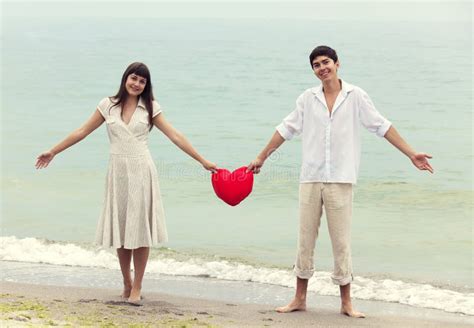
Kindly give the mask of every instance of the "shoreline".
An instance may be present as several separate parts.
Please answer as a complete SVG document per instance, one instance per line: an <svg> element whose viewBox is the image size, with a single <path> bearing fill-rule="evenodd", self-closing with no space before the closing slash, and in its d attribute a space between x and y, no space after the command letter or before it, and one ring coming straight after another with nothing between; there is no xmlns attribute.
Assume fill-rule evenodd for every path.
<svg viewBox="0 0 474 328"><path fill-rule="evenodd" d="M212 261L208 262L192 259L184 261L164 258L149 261L143 288L144 292L154 292L192 298L201 298L220 301L243 303L254 303L281 306L290 300L294 294L294 275L287 270L282 270L254 267L239 263ZM37 262L0 261L3 281L31 284L110 289L120 289L122 278L115 256L109 254L85 252L80 248L72 252L68 249L63 251L64 247L57 248L55 243L45 249L40 245L28 243L23 252L33 249L42 254L47 254L46 258L36 258ZM469 292L459 293L455 291L439 289L430 285L412 284L395 280L374 280L356 276L351 286L354 303L357 309L364 312L385 314L372 304L384 304L385 312L397 313L417 317L437 317L446 313L474 316L473 307L474 295ZM330 309L339 307L339 290L330 280L330 274L326 272L318 272L309 284L307 302L309 307L319 307L323 305ZM56 264L47 263L53 257L61 262Z"/></svg>
<svg viewBox="0 0 474 328"><path fill-rule="evenodd" d="M288 314L279 314L274 311L275 305L238 302L187 297L158 292L144 292L144 299L141 306L131 306L120 299L120 289L86 288L82 287L41 285L1 281L0 309L2 326L7 327L53 325L65 326L69 325L109 327L120 326L153 327L324 327L474 327L473 317L446 313L441 311L413 308L411 312L394 311L390 303L365 301L363 306L367 309L366 303L372 303L366 319L356 319L347 317L338 313L337 301L327 299L332 297L317 296L321 302L319 306L308 306L307 312L296 312ZM359 307L363 303L357 300L356 303Z"/></svg>

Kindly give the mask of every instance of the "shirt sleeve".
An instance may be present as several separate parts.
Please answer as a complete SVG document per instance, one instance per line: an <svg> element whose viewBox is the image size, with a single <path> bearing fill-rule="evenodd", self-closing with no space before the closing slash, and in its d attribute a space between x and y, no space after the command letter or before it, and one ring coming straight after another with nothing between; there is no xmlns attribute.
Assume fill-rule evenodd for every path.
<svg viewBox="0 0 474 328"><path fill-rule="evenodd" d="M288 116L283 119L282 123L277 126L276 129L282 137L286 140L291 140L295 136L297 136L301 134L303 130L303 112L304 104L303 95L300 95L297 100L295 109Z"/></svg>
<svg viewBox="0 0 474 328"><path fill-rule="evenodd" d="M380 137L384 137L387 132L392 124L392 123L382 116L377 110L374 105L372 101L366 92L359 88L358 102L359 100L359 116L361 124L369 131L375 134Z"/></svg>
<svg viewBox="0 0 474 328"><path fill-rule="evenodd" d="M152 118L153 118L162 112L161 107L158 103L158 102L154 100L152 103L153 105L153 109Z"/></svg>
<svg viewBox="0 0 474 328"><path fill-rule="evenodd" d="M110 100L107 96L106 98L103 98L99 103L97 107L97 109L106 120L109 115L109 110Z"/></svg>

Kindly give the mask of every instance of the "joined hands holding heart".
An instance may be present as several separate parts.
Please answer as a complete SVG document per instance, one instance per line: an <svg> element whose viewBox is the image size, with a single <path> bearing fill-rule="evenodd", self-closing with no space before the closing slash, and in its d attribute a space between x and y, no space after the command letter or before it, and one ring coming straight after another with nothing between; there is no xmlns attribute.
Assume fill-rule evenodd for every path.
<svg viewBox="0 0 474 328"><path fill-rule="evenodd" d="M253 184L253 173L258 174L263 164L263 160L256 158L248 167L243 166L231 172L229 170L220 168L214 171L211 177L212 185L217 196L231 206L235 206L242 202L252 192Z"/></svg>
<svg viewBox="0 0 474 328"><path fill-rule="evenodd" d="M217 196L229 205L234 206L238 205L241 202L251 193L253 185L253 173L247 169L247 167L243 166L231 172L226 169L218 169L211 177L212 185Z"/></svg>
<svg viewBox="0 0 474 328"><path fill-rule="evenodd" d="M284 140L278 132L275 132L270 141L258 156L246 167L244 166L237 169L231 173L231 172L225 169L217 169L217 172L212 173L212 184L216 195L229 205L234 206L238 205L241 202L252 192L253 182L253 174L258 174L265 161L284 141Z"/></svg>

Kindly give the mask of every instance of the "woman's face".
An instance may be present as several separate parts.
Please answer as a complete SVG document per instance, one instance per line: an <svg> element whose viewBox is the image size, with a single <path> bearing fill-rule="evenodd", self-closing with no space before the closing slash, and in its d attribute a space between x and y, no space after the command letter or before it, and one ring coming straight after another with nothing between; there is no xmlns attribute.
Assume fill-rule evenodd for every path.
<svg viewBox="0 0 474 328"><path fill-rule="evenodd" d="M139 96L143 91L145 87L147 82L146 78L140 76L133 73L129 75L128 76L125 85L126 90L130 96Z"/></svg>

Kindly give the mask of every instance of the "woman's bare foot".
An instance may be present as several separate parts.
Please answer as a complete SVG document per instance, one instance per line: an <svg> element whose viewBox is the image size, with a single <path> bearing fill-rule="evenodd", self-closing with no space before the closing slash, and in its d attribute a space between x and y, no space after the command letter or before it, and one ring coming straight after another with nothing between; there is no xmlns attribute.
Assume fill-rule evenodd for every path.
<svg viewBox="0 0 474 328"><path fill-rule="evenodd" d="M365 318L365 314L354 310L351 304L346 304L348 305L341 305L341 314L348 315L346 316L357 318Z"/></svg>
<svg viewBox="0 0 474 328"><path fill-rule="evenodd" d="M128 283L124 283L124 288L122 293L121 296L124 299L128 299L130 296L132 288L132 283L131 281Z"/></svg>
<svg viewBox="0 0 474 328"><path fill-rule="evenodd" d="M128 298L128 302L135 303L140 302L141 300L141 291L140 289L136 289L132 288L130 294Z"/></svg>
<svg viewBox="0 0 474 328"><path fill-rule="evenodd" d="M297 311L305 311L306 309L306 304L305 300L299 300L295 298L292 302L285 306L276 308L276 311L280 313L287 313Z"/></svg>

